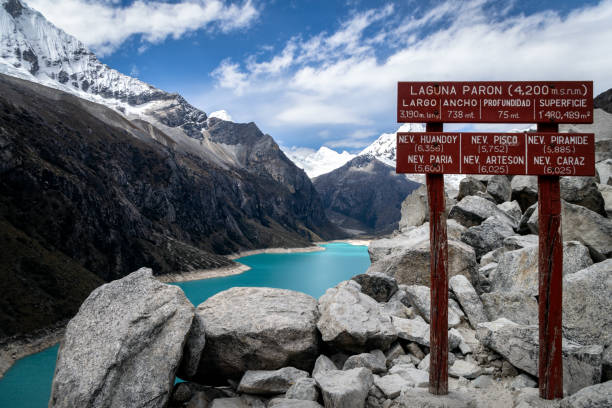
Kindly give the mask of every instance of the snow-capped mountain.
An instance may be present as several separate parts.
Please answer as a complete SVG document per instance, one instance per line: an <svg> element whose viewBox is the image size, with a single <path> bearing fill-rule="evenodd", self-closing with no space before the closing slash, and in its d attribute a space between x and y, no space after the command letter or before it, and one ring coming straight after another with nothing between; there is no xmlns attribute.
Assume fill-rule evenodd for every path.
<svg viewBox="0 0 612 408"><path fill-rule="evenodd" d="M149 146L160 160L151 179L168 181L169 188L186 187L170 172L180 168L179 173L201 184L195 195L182 189L182 195L164 196L165 192L150 196L149 204L159 199L173 208L178 201L199 205L206 202L206 210L198 210L196 215L186 212L180 213L192 221L200 233L207 231L206 238L198 241L210 240L210 251L221 253L248 247L274 246L266 237L283 237L283 243L330 237L339 232L326 218L318 195L308 177L283 154L272 137L260 131L255 123L238 124L231 121L231 117L226 111L217 111L210 117L177 94L169 93L106 66L80 41L53 25L40 13L30 8L22 0L0 0L0 75L0 83L6 90L19 89L21 93L30 95L26 105L29 111L36 112L36 99L55 98L59 107L64 100L70 100L74 117L88 115L114 129L121 128L118 138L126 146ZM79 146L85 152L74 159L76 168L82 164L79 160L91 155L92 146L86 143ZM147 184L146 173L136 171L134 183L123 183L131 186ZM78 128L84 141L101 136L90 129ZM104 157L114 157L116 145L102 146ZM105 180L115 180L122 170L103 171ZM66 112L54 112L47 103L42 111L60 115ZM54 132L41 132L41 139L52 137ZM172 238L189 240L189 234L179 234ZM135 163L125 162L116 165L128 167ZM174 231L172 226L163 231ZM266 232L275 229L274 235ZM62 155L56 151L53 156Z"/></svg>
<svg viewBox="0 0 612 408"><path fill-rule="evenodd" d="M323 174L327 173L342 166L357 155L344 151L340 153L325 146L321 146L316 152L314 149L293 147L291 148L283 148L284 153L299 167L302 168L311 179Z"/></svg>
<svg viewBox="0 0 612 408"><path fill-rule="evenodd" d="M209 114L209 118L217 118L226 121L232 121L232 118L230 114L225 110L219 110L213 112Z"/></svg>
<svg viewBox="0 0 612 408"><path fill-rule="evenodd" d="M384 133L376 140L371 144L360 152L359 155L371 155L373 156L382 162L390 166L395 167L396 163L396 132L421 132L425 131L425 125L418 123L406 123L401 125L397 131L393 133Z"/></svg>
<svg viewBox="0 0 612 408"><path fill-rule="evenodd" d="M135 78L122 74L100 62L97 58L82 42L53 25L41 14L19 0L0 0L0 72L77 95L81 98L106 105L120 112L131 119L142 117L152 123L182 130L182 134L200 140L204 138L203 131L207 124L207 115L189 104L179 95L166 92Z"/></svg>

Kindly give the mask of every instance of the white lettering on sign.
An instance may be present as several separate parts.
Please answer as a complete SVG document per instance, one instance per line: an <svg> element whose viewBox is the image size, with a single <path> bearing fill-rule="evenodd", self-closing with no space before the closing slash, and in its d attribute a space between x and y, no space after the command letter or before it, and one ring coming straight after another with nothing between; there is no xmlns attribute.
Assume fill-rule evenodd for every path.
<svg viewBox="0 0 612 408"><path fill-rule="evenodd" d="M409 155L407 158L407 163L414 164L423 163L424 159L422 155Z"/></svg>
<svg viewBox="0 0 612 408"><path fill-rule="evenodd" d="M584 157L558 156L557 159L557 165L565 165L580 166L584 165Z"/></svg>
<svg viewBox="0 0 612 408"><path fill-rule="evenodd" d="M569 136L561 135L555 135L551 137L551 142L558 144L569 144L584 145L588 144L588 138L583 135L573 135Z"/></svg>
<svg viewBox="0 0 612 408"><path fill-rule="evenodd" d="M420 143L424 144L428 144L437 143L441 144L456 143L458 136L456 135L436 135L420 134Z"/></svg>
<svg viewBox="0 0 612 408"><path fill-rule="evenodd" d="M546 156L535 156L533 157L534 161L534 164L541 165L545 165L550 164L550 157Z"/></svg>
<svg viewBox="0 0 612 408"><path fill-rule="evenodd" d="M531 99L483 99L482 103L484 107L531 107Z"/></svg>
<svg viewBox="0 0 612 408"><path fill-rule="evenodd" d="M503 145L508 145L515 146L519 143L518 138L518 136L514 135L494 135L493 140L494 144Z"/></svg>
<svg viewBox="0 0 612 408"><path fill-rule="evenodd" d="M410 85L410 95L417 96L429 96L452 95L456 95L457 93L454 85L435 86L435 85L420 86L416 86Z"/></svg>
<svg viewBox="0 0 612 408"><path fill-rule="evenodd" d="M422 99L418 98L420 99L411 99L407 104L405 100L402 100L402 103L403 107L434 107L438 104L436 99Z"/></svg>
<svg viewBox="0 0 612 408"><path fill-rule="evenodd" d="M444 99L442 103L443 108L444 107L478 107L478 101L475 99Z"/></svg>
<svg viewBox="0 0 612 408"><path fill-rule="evenodd" d="M462 89L463 95L502 95L502 85L463 85Z"/></svg>
<svg viewBox="0 0 612 408"><path fill-rule="evenodd" d="M430 155L430 163L448 164L452 164L453 163L452 156L450 155Z"/></svg>
<svg viewBox="0 0 612 408"><path fill-rule="evenodd" d="M524 165L525 163L524 156L504 156L496 155L494 156L486 156L486 164L492 164L513 165Z"/></svg>
<svg viewBox="0 0 612 408"><path fill-rule="evenodd" d="M544 137L540 136L528 136L528 144L543 144L544 142Z"/></svg>
<svg viewBox="0 0 612 408"><path fill-rule="evenodd" d="M587 108L587 103L586 99L541 99L540 102L539 107L548 107L565 108L569 107L576 108Z"/></svg>

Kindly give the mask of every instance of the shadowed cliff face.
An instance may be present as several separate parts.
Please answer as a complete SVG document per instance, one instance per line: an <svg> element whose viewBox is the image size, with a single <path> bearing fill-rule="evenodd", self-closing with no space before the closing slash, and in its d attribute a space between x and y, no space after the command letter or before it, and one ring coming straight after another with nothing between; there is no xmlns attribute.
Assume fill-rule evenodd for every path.
<svg viewBox="0 0 612 408"><path fill-rule="evenodd" d="M602 109L608 113L612 113L612 89L610 89L598 95L594 100L594 107Z"/></svg>
<svg viewBox="0 0 612 408"><path fill-rule="evenodd" d="M313 182L322 199L325 208L330 218L339 225L349 231L368 234L380 234L389 233L396 229L401 216L401 204L408 194L421 185L407 179L402 175L395 174L395 169L384 164L372 156L357 156L343 166L331 172L315 178Z"/></svg>
<svg viewBox="0 0 612 408"><path fill-rule="evenodd" d="M159 274L229 265L231 261L219 255L246 249L280 246L306 246L311 240L333 238L339 232L326 218L318 196L306 175L287 160L271 137L262 134L253 124L243 125L224 122L211 130L220 139L232 132L245 164L234 168L220 167L195 154L181 153L152 139L152 132L158 139L164 135L140 122L131 122L112 110L55 90L6 76L0 76L0 219L7 227L3 231L15 230L24 235L26 242L11 240L15 255L0 266L4 274L21 274L24 268L13 268L13 264L22 262L21 252L33 242L61 259L68 259L87 272L88 288L97 286L95 275L107 281L120 277L142 266L150 266ZM58 274L41 257L36 268L46 275ZM86 275L72 268L72 275L76 282ZM79 302L89 293L82 289L74 302ZM65 288L52 296L57 300L66 295Z"/></svg>

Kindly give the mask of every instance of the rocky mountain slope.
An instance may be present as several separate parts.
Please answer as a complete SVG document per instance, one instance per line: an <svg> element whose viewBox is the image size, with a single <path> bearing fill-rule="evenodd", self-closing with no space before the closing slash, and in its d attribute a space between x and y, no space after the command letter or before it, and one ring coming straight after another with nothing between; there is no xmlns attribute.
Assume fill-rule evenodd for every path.
<svg viewBox="0 0 612 408"><path fill-rule="evenodd" d="M219 111L210 117L180 97L115 71L102 63L81 42L51 24L42 15L19 0L0 0L0 74L0 101L0 223L3 242L15 250L2 256L2 279L12 285L2 303L0 337L38 328L72 315L88 292L103 281L117 278L142 265L153 266L158 274L173 273L230 265L222 255L248 248L306 246L312 241L338 237L341 232L326 217L321 201L308 176L285 156L271 136L262 133L254 123L240 124L231 122L228 113ZM35 297L39 300L44 313L34 314ZM29 260L35 252L41 255L34 263ZM65 278L74 281L72 286L62 283Z"/></svg>
<svg viewBox="0 0 612 408"><path fill-rule="evenodd" d="M234 160L242 162L240 167L228 168L194 154L187 154L172 148L173 142L169 136L146 122L129 120L113 110L34 83L0 75L0 219L3 241L14 250L2 256L2 281L11 283L3 298L1 335L8 335L69 317L89 291L103 280L113 280L142 265L154 265L158 273L181 272L227 265L232 263L220 255L244 249L281 246L307 246L311 240L333 237L337 230L326 218L318 196L307 176L284 156L270 136L262 134L254 124L235 124L217 119L209 120L210 139L234 148ZM44 313L35 313L33 302L43 305ZM150 136L169 142L167 147ZM68 275L72 285L65 285Z"/></svg>
<svg viewBox="0 0 612 408"><path fill-rule="evenodd" d="M336 170L318 177L313 180L315 187L321 196L322 202L330 219L351 234L382 234L390 232L397 228L400 217L400 211L401 203L409 193L419 187L418 183L408 180L401 175L396 174L394 168L387 165L370 155L363 155L355 158Z"/></svg>

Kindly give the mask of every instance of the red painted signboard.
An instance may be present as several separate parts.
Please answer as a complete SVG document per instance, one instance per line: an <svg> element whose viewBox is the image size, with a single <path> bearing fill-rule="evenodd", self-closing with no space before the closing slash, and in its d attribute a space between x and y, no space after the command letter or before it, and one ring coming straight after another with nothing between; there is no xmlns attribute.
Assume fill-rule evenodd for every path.
<svg viewBox="0 0 612 408"><path fill-rule="evenodd" d="M396 173L473 174L546 175L581 176L595 176L594 134L554 133L502 133L480 132L459 133L445 132L398 132L397 137Z"/></svg>
<svg viewBox="0 0 612 408"><path fill-rule="evenodd" d="M485 123L593 123L593 81L540 81L518 82L504 81L500 82L398 82L397 122Z"/></svg>

